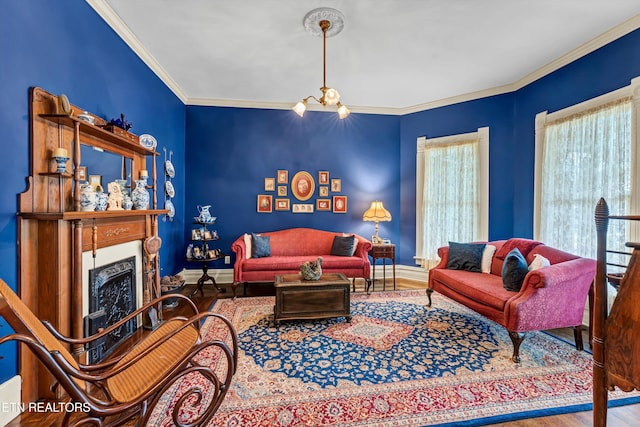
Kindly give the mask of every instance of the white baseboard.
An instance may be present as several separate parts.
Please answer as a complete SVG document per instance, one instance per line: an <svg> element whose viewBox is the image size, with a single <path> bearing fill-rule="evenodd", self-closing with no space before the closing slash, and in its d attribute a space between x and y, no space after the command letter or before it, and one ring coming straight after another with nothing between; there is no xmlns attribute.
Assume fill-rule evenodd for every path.
<svg viewBox="0 0 640 427"><path fill-rule="evenodd" d="M396 265L396 278L422 282L427 283L427 271L420 267L401 265ZM214 278L217 284L229 284L233 283L233 269L209 269L208 274ZM202 276L202 270L196 269L183 269L180 273L187 283L197 283L198 279ZM380 263L375 266L376 272L376 279L383 277L383 267ZM392 277L393 267L387 264L386 269L387 278Z"/></svg>
<svg viewBox="0 0 640 427"><path fill-rule="evenodd" d="M0 385L0 426L3 427L5 426L22 412L21 397L21 383L22 381L20 376L16 375Z"/></svg>

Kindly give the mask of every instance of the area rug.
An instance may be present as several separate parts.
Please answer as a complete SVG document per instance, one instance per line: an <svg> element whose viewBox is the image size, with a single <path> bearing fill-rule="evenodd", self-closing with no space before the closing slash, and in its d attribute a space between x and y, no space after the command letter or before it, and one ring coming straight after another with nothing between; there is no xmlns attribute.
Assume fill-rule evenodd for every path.
<svg viewBox="0 0 640 427"><path fill-rule="evenodd" d="M211 309L231 319L239 335L239 365L228 395L209 426L426 426L447 425L476 426L521 419L591 409L592 354L576 351L574 346L544 333L529 333L520 350L521 364L514 364L510 359L513 345L503 328L442 295L435 295L433 307L428 309L425 291L415 290L351 294L352 322L346 322L345 318L281 322L278 327L273 324L274 296L218 300ZM154 426L171 426L170 410L179 387L184 389L199 382L197 378L190 378L166 394L150 420ZM612 405L640 401L638 393L610 392L609 400ZM209 336L221 332L206 322L202 330ZM209 356L207 363L215 364L215 357ZM185 419L192 415L184 410Z"/></svg>

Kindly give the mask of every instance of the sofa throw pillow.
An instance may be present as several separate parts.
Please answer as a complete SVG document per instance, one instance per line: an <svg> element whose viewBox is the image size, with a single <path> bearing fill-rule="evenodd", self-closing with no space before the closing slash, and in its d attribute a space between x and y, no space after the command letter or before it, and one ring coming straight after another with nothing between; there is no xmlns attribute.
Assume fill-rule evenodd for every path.
<svg viewBox="0 0 640 427"><path fill-rule="evenodd" d="M245 259L250 259L252 254L252 235L245 232L244 237L244 241L246 250L245 251Z"/></svg>
<svg viewBox="0 0 640 427"><path fill-rule="evenodd" d="M263 236L252 233L252 252L251 254L253 258L267 257L271 256L270 240L270 236Z"/></svg>
<svg viewBox="0 0 640 427"><path fill-rule="evenodd" d="M482 255L481 268L482 273L491 273L491 266L494 255L496 251L496 247L492 245L486 245Z"/></svg>
<svg viewBox="0 0 640 427"><path fill-rule="evenodd" d="M353 256L355 252L357 245L357 240L354 235L346 236L339 236L335 235L333 240L332 247L330 253L331 255L342 256Z"/></svg>
<svg viewBox="0 0 640 427"><path fill-rule="evenodd" d="M449 251L447 263L447 269L464 270L474 272L482 272L481 267L482 257L486 244L449 242Z"/></svg>
<svg viewBox="0 0 640 427"><path fill-rule="evenodd" d="M522 255L525 257L537 246L541 245L541 242L529 239L521 238L511 238L506 241L495 254L496 258L502 260L506 259L507 254L514 248L518 248Z"/></svg>
<svg viewBox="0 0 640 427"><path fill-rule="evenodd" d="M528 268L529 271L533 271L542 268L547 267L551 265L549 260L543 256L539 254L535 254L534 258Z"/></svg>
<svg viewBox="0 0 640 427"><path fill-rule="evenodd" d="M528 272L528 266L526 260L520 251L516 248L515 248L509 252L505 258L502 270L502 276L503 286L507 291L519 292L522 286L524 279Z"/></svg>

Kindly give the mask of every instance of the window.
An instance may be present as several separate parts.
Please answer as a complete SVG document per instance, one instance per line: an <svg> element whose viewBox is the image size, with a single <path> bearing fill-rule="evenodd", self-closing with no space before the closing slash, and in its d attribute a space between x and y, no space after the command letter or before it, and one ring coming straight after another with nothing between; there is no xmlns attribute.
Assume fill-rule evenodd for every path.
<svg viewBox="0 0 640 427"><path fill-rule="evenodd" d="M485 127L471 133L430 139L421 136L417 141L416 206L416 263L427 269L438 263L437 249L450 241L467 242L487 239L488 233L488 149L489 129Z"/></svg>
<svg viewBox="0 0 640 427"><path fill-rule="evenodd" d="M638 213L638 186L635 169L638 138L633 139L633 109L632 86L640 84L637 78L630 86L551 114L539 113L536 117L536 160L534 237L544 243L581 256L595 258L596 237L595 233L594 212L597 201L602 197L606 199L612 214L625 214ZM630 222L612 221L608 232L612 241L628 242L636 232Z"/></svg>

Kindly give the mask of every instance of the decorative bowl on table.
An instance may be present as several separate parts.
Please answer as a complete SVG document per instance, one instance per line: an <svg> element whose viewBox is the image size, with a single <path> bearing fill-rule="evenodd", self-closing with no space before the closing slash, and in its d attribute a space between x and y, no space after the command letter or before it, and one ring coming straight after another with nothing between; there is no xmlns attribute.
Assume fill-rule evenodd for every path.
<svg viewBox="0 0 640 427"><path fill-rule="evenodd" d="M323 257L318 257L316 261L308 261L304 263L300 266L300 272L304 280L311 281L319 280L322 275L322 270L321 265L323 261Z"/></svg>

